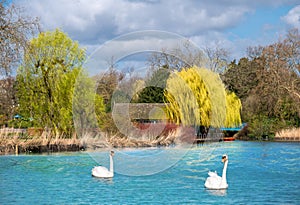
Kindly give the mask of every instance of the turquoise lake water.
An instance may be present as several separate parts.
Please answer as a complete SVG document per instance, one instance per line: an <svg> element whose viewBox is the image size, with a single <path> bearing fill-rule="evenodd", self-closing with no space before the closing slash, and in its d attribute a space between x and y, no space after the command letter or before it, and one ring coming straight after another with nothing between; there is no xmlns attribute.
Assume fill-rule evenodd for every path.
<svg viewBox="0 0 300 205"><path fill-rule="evenodd" d="M147 165L143 164L145 158L161 153L172 158L174 152L178 152L181 148L134 149L116 150L114 162L116 172L114 178L110 180L91 177L91 169L99 163L95 161L103 160L103 165L109 167L108 152L101 152L96 160L92 155L85 152L71 153L61 153L37 155L0 156L0 204L129 204L300 204L300 143L247 142L236 141L206 144L185 149L183 157L169 166L167 157L161 162L153 161L151 167L162 166L161 171L153 169L153 174L148 170ZM223 153L229 154L229 161L227 173L227 180L229 187L225 192L217 191L212 192L204 188L204 184L208 170L216 171L221 174L223 166L221 159ZM135 157L135 165L130 161L125 163L118 161L123 159L124 153ZM125 174L127 170L136 169L140 168L136 176ZM143 166L146 174L142 176Z"/></svg>

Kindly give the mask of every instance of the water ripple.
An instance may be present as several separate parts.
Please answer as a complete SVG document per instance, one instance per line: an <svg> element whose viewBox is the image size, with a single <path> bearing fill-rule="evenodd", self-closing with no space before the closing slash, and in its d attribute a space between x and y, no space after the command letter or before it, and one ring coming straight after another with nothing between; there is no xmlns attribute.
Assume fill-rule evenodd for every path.
<svg viewBox="0 0 300 205"><path fill-rule="evenodd" d="M91 176L91 169L98 163L86 153L69 153L68 155L61 153L53 155L0 156L0 194L1 204L123 204L256 204L300 204L299 192L300 188L300 171L299 144L285 143L268 143L236 141L232 143L220 143L194 147L188 151L186 155L173 166L163 171L147 176L128 176L116 173L114 179L99 179ZM209 170L216 171L221 175L223 166L220 161L223 153L228 153L229 161L227 173L227 179L229 186L228 190L222 191L212 191L204 189L204 184ZM127 166L133 166L143 168L143 159L152 151L148 149L140 149L136 150L129 150L130 154L141 158L131 165L129 160ZM115 166L123 166L124 162L120 163L116 153ZM107 164L105 152L99 159ZM172 155L172 148L167 151Z"/></svg>

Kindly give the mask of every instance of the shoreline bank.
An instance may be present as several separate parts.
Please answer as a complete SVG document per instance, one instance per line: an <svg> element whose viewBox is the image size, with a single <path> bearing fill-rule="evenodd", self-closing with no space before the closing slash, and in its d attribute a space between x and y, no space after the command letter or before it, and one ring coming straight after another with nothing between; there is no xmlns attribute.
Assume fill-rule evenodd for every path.
<svg viewBox="0 0 300 205"><path fill-rule="evenodd" d="M110 147L117 148L132 148L155 147L166 147L178 144L200 144L208 142L220 142L224 140L225 135L215 130L209 131L205 136L195 136L195 131L190 127L183 127L175 129L161 136L152 137L150 136L142 136L139 138L120 136L115 135L113 136L109 136L104 133L94 133L86 134L84 137L78 138L74 135L72 138L54 137L48 132L41 132L34 136L30 136L20 129L6 129L6 132L0 132L0 155L14 154L39 153L71 152L90 150L95 150L101 148L106 148ZM300 142L300 129L294 129L293 132L284 131L276 135L271 141L270 139L262 140L268 142ZM243 141L261 141L259 140L249 140L245 133L247 129L243 129L234 135L235 139Z"/></svg>
<svg viewBox="0 0 300 205"><path fill-rule="evenodd" d="M166 147L174 145L176 143L170 143L166 144L160 143L141 142L141 141L134 144L132 142L127 145L124 144L119 146L113 145L109 145L109 146L102 143L101 146L99 143L86 145L85 146L79 143L61 144L51 144L47 145L37 144L33 144L26 146L18 145L14 144L3 145L2 143L0 146L0 156L3 155L7 155L30 154L37 154L48 153L71 152L76 152L90 150L94 150L103 148L104 149L109 147L120 148L138 148L161 147ZM270 140L266 141L262 141L265 142L288 143L300 143L300 141L294 141L296 140L291 141L277 140ZM224 141L208 140L203 142L203 143L216 142L222 142ZM242 140L238 139L238 141L252 141L254 142L258 140ZM196 141L192 144L199 144Z"/></svg>

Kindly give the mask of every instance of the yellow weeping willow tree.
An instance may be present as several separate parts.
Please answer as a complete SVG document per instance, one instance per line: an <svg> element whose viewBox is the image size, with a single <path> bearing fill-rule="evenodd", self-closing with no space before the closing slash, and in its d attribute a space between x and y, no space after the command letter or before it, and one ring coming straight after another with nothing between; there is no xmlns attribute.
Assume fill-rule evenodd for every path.
<svg viewBox="0 0 300 205"><path fill-rule="evenodd" d="M204 68L200 68L195 67L191 68L201 77L204 83L210 97L205 99L209 101L210 101L211 105L210 118L210 126L217 127L223 127L226 119L226 96L225 87L223 83L220 78L219 74L210 70Z"/></svg>
<svg viewBox="0 0 300 205"><path fill-rule="evenodd" d="M167 111L170 120L176 123L181 123L184 125L201 125L208 126L210 125L210 121L211 103L209 99L209 94L205 85L201 77L197 72L196 68L191 68L189 69L183 69L179 72L175 72L170 75L167 81L166 90L164 94L168 102Z"/></svg>
<svg viewBox="0 0 300 205"><path fill-rule="evenodd" d="M211 126L216 127L231 126L240 124L240 111L241 105L239 99L231 94L230 95L226 93L224 84L222 82L218 74L203 68L199 68L194 66L193 68L183 69L179 72L172 73L167 81L165 96L168 102L167 109L167 114L170 120L178 124L182 122L182 125L199 125L208 127Z"/></svg>
<svg viewBox="0 0 300 205"><path fill-rule="evenodd" d="M234 92L231 92L226 90L226 116L225 127L234 127L239 126L242 124L241 117L240 113L242 106L240 99L238 98Z"/></svg>

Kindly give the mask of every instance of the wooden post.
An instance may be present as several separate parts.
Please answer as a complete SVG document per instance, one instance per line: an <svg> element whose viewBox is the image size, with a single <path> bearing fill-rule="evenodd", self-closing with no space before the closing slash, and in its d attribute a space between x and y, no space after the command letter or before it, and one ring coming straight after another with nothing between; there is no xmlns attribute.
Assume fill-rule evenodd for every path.
<svg viewBox="0 0 300 205"><path fill-rule="evenodd" d="M18 144L16 144L15 147L15 154L18 155Z"/></svg>

